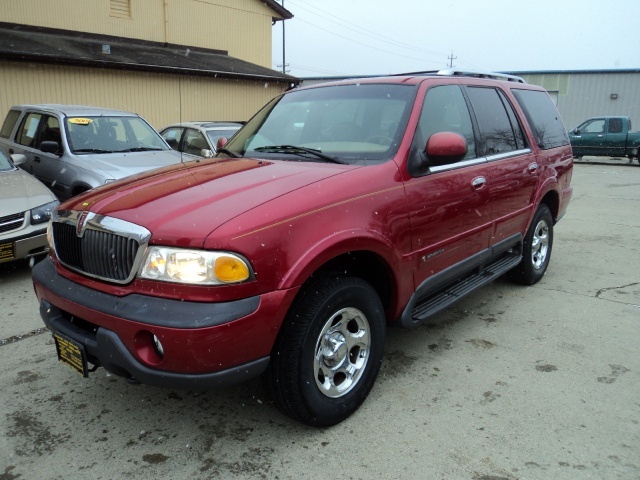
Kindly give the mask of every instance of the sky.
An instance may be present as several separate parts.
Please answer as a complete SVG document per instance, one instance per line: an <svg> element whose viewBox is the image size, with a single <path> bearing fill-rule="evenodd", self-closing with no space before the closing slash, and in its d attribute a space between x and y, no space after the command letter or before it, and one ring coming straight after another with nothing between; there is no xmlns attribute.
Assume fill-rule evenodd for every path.
<svg viewBox="0 0 640 480"><path fill-rule="evenodd" d="M295 17L285 22L285 60L287 73L300 77L374 75L444 69L450 66L461 69L504 71L640 69L640 0L304 0L279 0ZM282 22L278 22L273 28L273 68L282 72L283 44Z"/></svg>

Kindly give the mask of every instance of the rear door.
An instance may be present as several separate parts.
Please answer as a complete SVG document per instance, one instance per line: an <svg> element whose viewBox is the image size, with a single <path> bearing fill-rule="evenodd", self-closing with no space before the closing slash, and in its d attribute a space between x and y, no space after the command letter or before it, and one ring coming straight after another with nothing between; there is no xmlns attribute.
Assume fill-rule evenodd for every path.
<svg viewBox="0 0 640 480"><path fill-rule="evenodd" d="M28 159L22 167L43 182L56 194L64 196L68 187L63 180L65 169L62 154L63 145L59 119L55 116L41 112L29 111L25 116L17 132L15 140L15 147L16 153L23 153ZM54 141L59 145L59 155L43 152L40 148L42 141Z"/></svg>
<svg viewBox="0 0 640 480"><path fill-rule="evenodd" d="M627 129L624 128L624 122L622 118L617 117L607 118L607 131L606 142L610 156L624 156L625 154L627 139Z"/></svg>
<svg viewBox="0 0 640 480"><path fill-rule="evenodd" d="M467 86L465 90L470 99L478 124L480 139L477 147L480 154L487 157L487 181L489 188L494 226L491 238L492 245L516 236L526 230L534 194L539 180L536 156L525 142L523 131L511 104L502 90L493 87Z"/></svg>

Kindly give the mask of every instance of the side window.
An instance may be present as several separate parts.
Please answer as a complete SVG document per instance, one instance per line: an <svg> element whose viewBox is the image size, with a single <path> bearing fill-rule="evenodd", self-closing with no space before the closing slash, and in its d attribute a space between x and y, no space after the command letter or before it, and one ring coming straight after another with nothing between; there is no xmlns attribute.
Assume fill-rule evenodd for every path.
<svg viewBox="0 0 640 480"><path fill-rule="evenodd" d="M173 128L170 128L163 132L162 136L172 149L177 150L179 149L179 145L183 130L182 128L177 127Z"/></svg>
<svg viewBox="0 0 640 480"><path fill-rule="evenodd" d="M0 131L0 137L9 138L18 119L20 115L20 111L16 110L10 110L7 114Z"/></svg>
<svg viewBox="0 0 640 480"><path fill-rule="evenodd" d="M546 91L517 89L511 89L524 112L534 134L536 142L541 149L550 149L569 144L569 139L565 128L557 109Z"/></svg>
<svg viewBox="0 0 640 480"><path fill-rule="evenodd" d="M507 112L510 121L514 132L516 143L517 148L520 150L528 147L528 145L520 123L515 113L511 104L508 100L503 92L499 90L499 95Z"/></svg>
<svg viewBox="0 0 640 480"><path fill-rule="evenodd" d="M38 148L40 148L40 144L45 141L52 141L57 142L60 147L61 143L61 138L59 122L57 118L53 116L44 116L44 117L41 123L41 130L38 144Z"/></svg>
<svg viewBox="0 0 640 480"><path fill-rule="evenodd" d="M199 131L190 128L185 131L185 136L183 142L183 152L192 155L201 156L201 149L209 149L209 146L204 137Z"/></svg>
<svg viewBox="0 0 640 480"><path fill-rule="evenodd" d="M29 113L24 119L17 136L16 141L18 144L23 145L29 147L35 147L35 138L37 134L39 125L42 115L38 113Z"/></svg>
<svg viewBox="0 0 640 480"><path fill-rule="evenodd" d="M505 105L502 100L497 90L493 88L473 87L467 87L467 91L471 101L475 115L479 125L481 140L478 148L479 154L489 156L508 152L518 150L518 144L516 140L516 134Z"/></svg>
<svg viewBox="0 0 640 480"><path fill-rule="evenodd" d="M430 88L425 97L419 122L414 137L411 149L410 169L414 170L413 166L420 164L420 155L425 149L426 144L431 135L440 132L451 132L458 133L466 139L468 148L465 159L476 157L476 150L472 122L466 102L459 86L455 85L443 85ZM411 174L420 174L421 172L416 168Z"/></svg>
<svg viewBox="0 0 640 480"><path fill-rule="evenodd" d="M586 123L580 130L585 133L605 133L605 119L599 119Z"/></svg>
<svg viewBox="0 0 640 480"><path fill-rule="evenodd" d="M623 123L621 118L610 118L609 120L608 133L622 133L623 129Z"/></svg>

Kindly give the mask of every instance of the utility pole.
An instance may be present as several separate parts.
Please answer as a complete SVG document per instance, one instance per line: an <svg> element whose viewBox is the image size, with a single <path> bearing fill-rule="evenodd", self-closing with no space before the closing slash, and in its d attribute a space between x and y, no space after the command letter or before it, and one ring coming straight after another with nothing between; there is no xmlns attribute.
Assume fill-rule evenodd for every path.
<svg viewBox="0 0 640 480"><path fill-rule="evenodd" d="M450 59L449 60L449 68L452 68L453 66L453 60L457 59L457 56L453 56L453 51L452 51L450 56L446 58Z"/></svg>
<svg viewBox="0 0 640 480"><path fill-rule="evenodd" d="M286 21L283 17L282 22L283 29L282 36L282 73L286 73L285 49L285 23ZM281 2L283 9L284 7L284 0Z"/></svg>

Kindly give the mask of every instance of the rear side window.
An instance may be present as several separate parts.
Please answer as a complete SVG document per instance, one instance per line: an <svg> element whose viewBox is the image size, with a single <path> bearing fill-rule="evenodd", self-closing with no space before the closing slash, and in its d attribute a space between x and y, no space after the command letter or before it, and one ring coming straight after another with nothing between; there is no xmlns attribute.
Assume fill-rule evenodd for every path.
<svg viewBox="0 0 640 480"><path fill-rule="evenodd" d="M608 133L622 133L623 129L623 123L621 118L613 118L609 119L609 126Z"/></svg>
<svg viewBox="0 0 640 480"><path fill-rule="evenodd" d="M0 131L0 137L9 138L14 127L20 115L20 111L16 110L10 110L7 115Z"/></svg>
<svg viewBox="0 0 640 480"><path fill-rule="evenodd" d="M505 102L496 89L480 87L467 87L468 94L479 125L481 140L479 147L479 154L487 156L511 152L522 148L522 138L519 125L511 122L516 119L512 111L510 116L507 110L511 110L511 106Z"/></svg>
<svg viewBox="0 0 640 480"><path fill-rule="evenodd" d="M564 125L556 108L547 93L543 91L514 89L513 92L518 102L522 108L532 128L536 142L541 149L550 149L569 144L568 136Z"/></svg>

